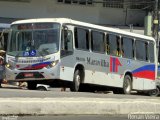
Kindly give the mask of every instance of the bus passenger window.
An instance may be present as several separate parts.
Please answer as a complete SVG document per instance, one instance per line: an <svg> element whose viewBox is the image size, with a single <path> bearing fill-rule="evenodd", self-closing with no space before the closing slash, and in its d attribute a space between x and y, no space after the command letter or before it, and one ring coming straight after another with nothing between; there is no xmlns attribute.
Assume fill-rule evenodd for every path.
<svg viewBox="0 0 160 120"><path fill-rule="evenodd" d="M158 63L160 63L160 44L159 42L158 54Z"/></svg>
<svg viewBox="0 0 160 120"><path fill-rule="evenodd" d="M75 46L77 49L88 50L89 50L89 30L87 29L80 28L76 28L74 29L75 41Z"/></svg>
<svg viewBox="0 0 160 120"><path fill-rule="evenodd" d="M128 58L132 59L134 56L133 47L133 43L134 43L133 39L125 37L122 37L121 43L122 45L122 50L123 54L122 52L122 57L127 58Z"/></svg>
<svg viewBox="0 0 160 120"><path fill-rule="evenodd" d="M153 42L150 42L148 46L149 46L149 51L148 49L149 53L149 59L152 64L154 61L154 46Z"/></svg>
<svg viewBox="0 0 160 120"><path fill-rule="evenodd" d="M106 54L109 54L110 53L109 48L110 50L109 45L106 40L105 50L106 48Z"/></svg>
<svg viewBox="0 0 160 120"><path fill-rule="evenodd" d="M91 34L91 41L92 51L97 52L104 53L105 52L105 48L103 47L105 47L104 42L104 33L99 32L95 31L92 31Z"/></svg>
<svg viewBox="0 0 160 120"><path fill-rule="evenodd" d="M107 42L108 40L107 45L109 45L108 49L109 48L109 50L108 50L110 55L117 56L119 56L120 48L120 43L119 45L120 41L120 37L112 34L108 34L107 39L108 37Z"/></svg>
<svg viewBox="0 0 160 120"><path fill-rule="evenodd" d="M148 56L147 52L148 52L147 48L148 44L144 41L140 40L136 40L135 44L136 46L136 56L137 60L147 61L148 60Z"/></svg>

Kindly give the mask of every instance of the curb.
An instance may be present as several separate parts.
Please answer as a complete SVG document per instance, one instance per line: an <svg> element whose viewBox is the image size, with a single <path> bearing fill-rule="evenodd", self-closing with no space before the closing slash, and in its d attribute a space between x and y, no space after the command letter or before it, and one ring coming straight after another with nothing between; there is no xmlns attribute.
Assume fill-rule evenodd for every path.
<svg viewBox="0 0 160 120"><path fill-rule="evenodd" d="M81 114L86 115L91 114L95 115L102 114L159 114L160 112L160 100L156 99L121 99L101 98L51 98L0 98L0 109L1 107L0 113L1 115L8 114L17 115L21 114L30 115L62 115L60 114L67 115L72 114L79 115Z"/></svg>

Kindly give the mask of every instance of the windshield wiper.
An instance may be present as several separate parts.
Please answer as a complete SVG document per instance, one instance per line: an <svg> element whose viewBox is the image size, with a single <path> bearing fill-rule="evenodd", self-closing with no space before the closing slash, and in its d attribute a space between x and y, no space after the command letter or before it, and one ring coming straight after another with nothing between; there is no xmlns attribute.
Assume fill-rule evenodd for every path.
<svg viewBox="0 0 160 120"><path fill-rule="evenodd" d="M20 52L19 52L15 55L15 59L17 63L18 59Z"/></svg>
<svg viewBox="0 0 160 120"><path fill-rule="evenodd" d="M41 56L44 57L44 56L49 54L48 48L44 48L40 51L38 51Z"/></svg>
<svg viewBox="0 0 160 120"><path fill-rule="evenodd" d="M49 50L48 52L49 48L43 48L42 51L43 52L47 54L49 54Z"/></svg>

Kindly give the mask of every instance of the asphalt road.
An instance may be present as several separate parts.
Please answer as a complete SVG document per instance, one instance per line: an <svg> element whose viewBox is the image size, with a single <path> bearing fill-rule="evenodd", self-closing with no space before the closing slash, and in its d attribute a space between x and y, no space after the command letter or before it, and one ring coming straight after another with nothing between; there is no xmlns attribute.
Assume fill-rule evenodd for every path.
<svg viewBox="0 0 160 120"><path fill-rule="evenodd" d="M160 120L160 115L158 114L137 114L133 115L133 116L129 114L130 115L64 115L48 116L50 115L44 116L0 116L0 120Z"/></svg>
<svg viewBox="0 0 160 120"><path fill-rule="evenodd" d="M13 98L17 97L24 98L24 97L31 98L55 98L68 97L66 98L73 97L71 98L76 97L81 97L98 98L110 98L127 99L125 98L133 99L131 98L136 99L137 97L137 99L141 98L148 99L160 99L160 97L152 97L144 95L139 95L136 93L132 93L132 95L122 95L114 94L111 92L104 92L106 93L100 92L95 93L87 92L70 92L68 88L67 91L63 92L61 92L60 88L53 88L52 90L48 91L31 90L19 88L17 87L2 87L4 88L0 88L0 97L3 98L10 98L15 97Z"/></svg>
<svg viewBox="0 0 160 120"><path fill-rule="evenodd" d="M55 116L0 116L0 120L129 120L128 117L128 115L59 115ZM133 118L132 120L134 120Z"/></svg>

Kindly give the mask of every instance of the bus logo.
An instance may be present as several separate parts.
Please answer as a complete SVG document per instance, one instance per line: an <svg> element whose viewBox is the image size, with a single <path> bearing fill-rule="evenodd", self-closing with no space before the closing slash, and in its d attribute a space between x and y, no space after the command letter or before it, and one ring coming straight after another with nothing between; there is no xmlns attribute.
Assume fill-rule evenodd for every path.
<svg viewBox="0 0 160 120"><path fill-rule="evenodd" d="M24 57L29 56L29 52L28 51L24 51L26 52L23 52L23 55Z"/></svg>
<svg viewBox="0 0 160 120"><path fill-rule="evenodd" d="M118 70L119 66L123 66L122 65L119 60L118 58L110 57L110 72L118 72Z"/></svg>
<svg viewBox="0 0 160 120"><path fill-rule="evenodd" d="M35 56L36 54L36 50L32 50L31 52L30 50L30 56Z"/></svg>
<svg viewBox="0 0 160 120"><path fill-rule="evenodd" d="M31 56L35 56L36 54L36 50L30 50L32 51L27 51L23 52L23 56L26 57Z"/></svg>

